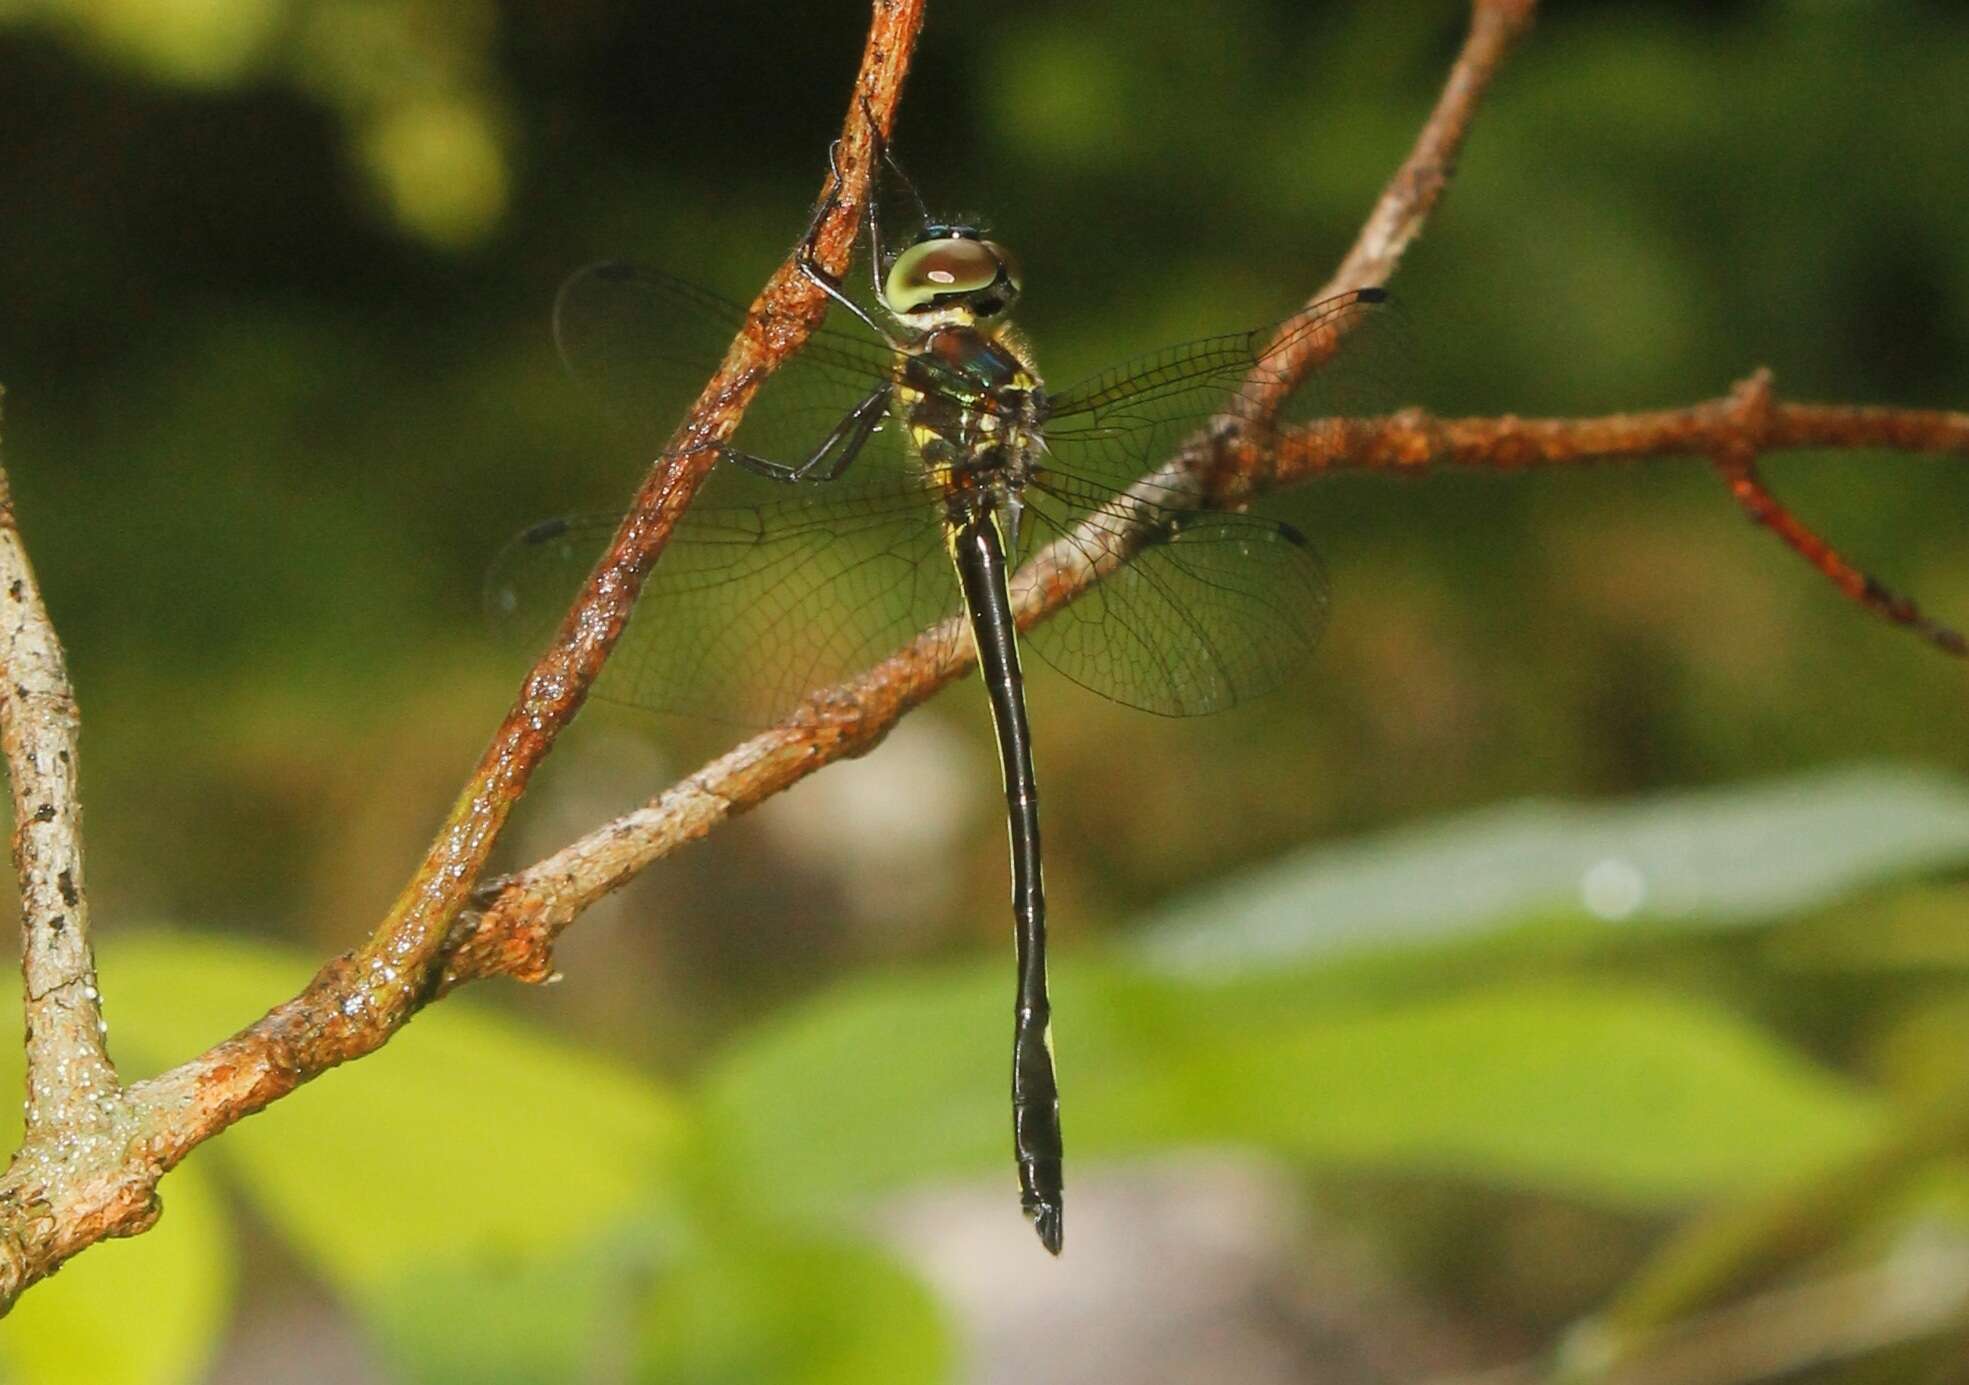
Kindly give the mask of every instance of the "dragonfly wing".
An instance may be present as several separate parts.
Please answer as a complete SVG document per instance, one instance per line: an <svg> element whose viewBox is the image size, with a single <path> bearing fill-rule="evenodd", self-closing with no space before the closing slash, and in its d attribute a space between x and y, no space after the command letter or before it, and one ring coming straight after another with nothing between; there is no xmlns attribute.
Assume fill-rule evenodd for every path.
<svg viewBox="0 0 1969 1385"><path fill-rule="evenodd" d="M608 262L583 269L568 280L557 298L554 323L557 346L571 371L654 455L715 371L744 320L744 311L721 297L661 272L620 262ZM887 343L822 328L772 375L749 406L731 445L738 450L781 465L796 466L875 388L894 374L895 354ZM900 440L892 437L883 441L893 460Z"/></svg>
<svg viewBox="0 0 1969 1385"><path fill-rule="evenodd" d="M1030 484L1025 494L1028 531L1035 552L1055 544L1051 558L1107 571L1106 577L1028 633L1027 644L1072 681L1125 705L1164 715L1187 716L1219 711L1272 690L1302 667L1325 629L1329 600L1324 567L1297 529L1262 516L1120 501L1112 492L1049 475Z"/></svg>
<svg viewBox="0 0 1969 1385"><path fill-rule="evenodd" d="M1173 347L1088 379L1051 397L1045 429L1046 452L1026 491L1034 551L1055 543L1054 557L1107 572L1102 580L1030 634L1031 647L1068 677L1111 699L1168 716L1217 711L1275 688L1303 664L1325 629L1330 595L1323 566L1296 528L1259 515L1204 510L1196 487L1181 473L1158 471L1183 443L1221 417L1238 417L1243 385L1278 377L1308 348L1325 355L1279 416L1359 414L1393 401L1409 354L1403 325L1377 289L1322 300L1276 325Z"/></svg>
<svg viewBox="0 0 1969 1385"><path fill-rule="evenodd" d="M1378 290L1362 290L1321 301L1274 325L1172 347L1098 374L1050 397L1045 434L1063 469L1119 488L1169 458L1174 449L1217 417L1238 417L1242 385L1282 376L1291 361L1307 348L1326 353L1326 358L1294 392L1279 419L1360 415L1391 407L1409 370L1410 348L1401 315Z"/></svg>
<svg viewBox="0 0 1969 1385"><path fill-rule="evenodd" d="M777 487L778 499L762 504L705 504L694 507L653 570L620 645L594 691L597 697L654 710L756 727L774 721L809 691L862 670L960 609L934 506L914 484L836 496L826 486ZM615 516L550 521L520 534L496 559L487 583L487 612L500 635L536 649L556 625L616 528ZM963 637L955 625L946 627L948 638Z"/></svg>

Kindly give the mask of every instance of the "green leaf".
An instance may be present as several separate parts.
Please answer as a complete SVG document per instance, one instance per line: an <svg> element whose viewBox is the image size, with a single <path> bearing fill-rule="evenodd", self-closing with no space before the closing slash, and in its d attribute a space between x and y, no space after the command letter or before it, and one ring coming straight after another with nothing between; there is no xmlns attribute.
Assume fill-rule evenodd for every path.
<svg viewBox="0 0 1969 1385"><path fill-rule="evenodd" d="M453 997L420 1016L385 1048L348 1069L331 1072L223 1136L217 1146L257 1205L339 1285L355 1289L398 1281L407 1267L434 1255L523 1256L571 1248L590 1240L651 1193L673 1166L682 1129L672 1100L639 1075ZM104 982L131 1048L176 1061L212 1043L228 1024L244 1024L306 983L312 967L294 954L240 942L178 934L119 940L105 952Z"/></svg>
<svg viewBox="0 0 1969 1385"><path fill-rule="evenodd" d="M716 1245L663 1273L652 1292L643 1317L643 1354L637 1379L655 1384L689 1380L694 1385L752 1385L763 1380L785 1385L851 1385L884 1380L931 1382L951 1378L951 1346L935 1301L924 1286L888 1257L863 1246L786 1238L778 1228L762 1228L763 1235L730 1227Z"/></svg>
<svg viewBox="0 0 1969 1385"><path fill-rule="evenodd" d="M735 1201L762 1194L774 1204L813 1210L833 1209L843 1195L862 1195L926 1178L987 1168L995 1158L1009 1163L1009 975L974 967L849 985L779 1019L728 1049L703 1080L708 1147L739 1189ZM1077 1057L1069 1037L1061 1061L1071 1065ZM1056 994L1061 1015L1083 1013L1067 1009L1067 995ZM1070 986L1078 1004L1085 986Z"/></svg>
<svg viewBox="0 0 1969 1385"><path fill-rule="evenodd" d="M1969 969L1969 930L1962 925L1969 916L1969 885L1918 885L1832 910L1775 935L1762 955L1777 967L1814 971L1874 973L1958 973Z"/></svg>
<svg viewBox="0 0 1969 1385"><path fill-rule="evenodd" d="M169 1385L201 1379L229 1316L234 1290L235 1250L208 1162L197 1158L173 1172L164 1188L164 1216L152 1230L138 1237L100 1242L72 1260L50 1279L27 1290L0 1329L0 1381L39 1385ZM21 1050L0 1046L0 1089L17 1093L23 1089ZM21 1130L19 1102L0 1102L0 1137L10 1151L18 1146ZM18 979L0 987L0 1006L18 1006Z"/></svg>
<svg viewBox="0 0 1969 1385"><path fill-rule="evenodd" d="M1863 766L1801 776L1753 787L1670 794L1612 807L1523 802L1356 842L1310 849L1177 903L1153 916L1139 936L1147 957L1175 971L1227 975L1353 952L1408 947L1497 930L1532 917L1564 913L1628 927L1648 923L1695 927L1729 927L1765 923L1828 903L1883 881L1969 861L1969 786L1950 776L1908 768Z"/></svg>
<svg viewBox="0 0 1969 1385"><path fill-rule="evenodd" d="M1885 1124L1880 1106L1723 1011L1642 987L1550 982L1505 984L1376 1012L1321 1018L1172 1055L1157 1111L1191 1114L1190 1119L1150 1123L1142 1138L1194 1136L1239 1139L1320 1162L1481 1178L1645 1209L1750 1189L1828 1166L1868 1146Z"/></svg>
<svg viewBox="0 0 1969 1385"><path fill-rule="evenodd" d="M214 1150L264 1217L370 1321L416 1379L553 1379L569 1359L559 1352L590 1341L603 1272L582 1258L623 1223L672 1191L684 1126L674 1103L654 1082L454 997L429 1010L377 1054L319 1079L215 1140ZM157 933L117 940L105 950L103 973L122 1052L161 1066L195 1053L306 984L311 965L294 954L233 940ZM456 1327L459 1312L475 1304L472 1358L458 1375L457 1343L414 1322L411 1305Z"/></svg>
<svg viewBox="0 0 1969 1385"><path fill-rule="evenodd" d="M205 1170L194 1166L175 1170L166 1186L164 1218L153 1230L133 1239L104 1241L82 1253L49 1280L26 1291L0 1331L0 1378L28 1385L167 1385L201 1379L229 1319L234 1289L234 1251L219 1193Z"/></svg>
<svg viewBox="0 0 1969 1385"><path fill-rule="evenodd" d="M604 1379L616 1375L636 1349L631 1264L592 1246L572 1256L495 1260L432 1255L395 1283L363 1294L366 1317L394 1359L405 1364L405 1379L421 1382L469 1382L473 1385L555 1385L571 1379Z"/></svg>
<svg viewBox="0 0 1969 1385"><path fill-rule="evenodd" d="M1758 1185L1839 1159L1874 1139L1883 1121L1877 1104L1722 1010L1638 987L1558 982L1501 984L1392 1006L1337 1009L1309 977L1307 1003L1295 1010L1274 978L1255 1004L1250 985L1185 983L1079 957L1056 969L1056 1030L1069 1160L1230 1142L1330 1165L1455 1173L1646 1208ZM1007 980L998 967L852 987L739 1046L707 1080L708 1127L724 1167L750 1196L817 1215L921 1179L1003 1170L1010 1189Z"/></svg>

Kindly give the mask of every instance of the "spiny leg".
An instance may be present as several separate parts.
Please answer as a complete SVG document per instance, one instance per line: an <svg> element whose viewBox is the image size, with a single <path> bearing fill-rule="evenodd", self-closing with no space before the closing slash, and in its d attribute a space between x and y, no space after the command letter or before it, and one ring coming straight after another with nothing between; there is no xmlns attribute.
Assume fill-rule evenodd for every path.
<svg viewBox="0 0 1969 1385"><path fill-rule="evenodd" d="M814 254L815 242L821 225L838 204L842 179L837 161L841 141L837 138L829 146L830 177L825 195L818 206L801 241L796 263L800 272L832 301L879 336L887 337L891 335L844 291L842 280L821 266ZM865 197L862 220L868 231L870 246L869 255L875 294L879 302L882 292L882 266L871 179L869 192ZM886 145L872 111L863 99L863 110L869 125L871 145L878 159L887 159Z"/></svg>
<svg viewBox="0 0 1969 1385"><path fill-rule="evenodd" d="M783 463L727 446L724 452L726 460L773 481L825 483L838 479L859 455L886 416L892 393L891 385L883 384L875 389L842 418L806 459L797 464Z"/></svg>

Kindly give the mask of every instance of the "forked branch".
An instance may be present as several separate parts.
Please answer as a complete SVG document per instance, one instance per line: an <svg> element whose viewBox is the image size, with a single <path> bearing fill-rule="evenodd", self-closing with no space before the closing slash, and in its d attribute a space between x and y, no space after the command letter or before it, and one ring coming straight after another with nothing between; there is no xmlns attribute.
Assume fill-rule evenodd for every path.
<svg viewBox="0 0 1969 1385"><path fill-rule="evenodd" d="M646 866L830 762L871 749L905 712L969 669L967 642L924 637L849 682L813 693L788 720L728 752L651 801L518 874L471 893L489 851L533 771L586 696L671 530L755 391L822 317L823 298L789 258L751 307L743 332L641 488L614 542L525 685L418 871L366 945L326 965L305 990L232 1038L160 1078L119 1089L94 1029L94 988L79 905L80 861L65 879L79 894L60 947L44 889L28 912L30 1024L48 1020L66 1052L99 1064L99 1078L48 1108L57 1123L86 1121L89 1098L114 1116L89 1159L56 1166L19 1155L0 1181L0 1312L27 1286L97 1239L143 1229L155 1215L155 1184L189 1149L334 1065L381 1047L418 1007L463 982L497 973L535 980L548 975L553 940L581 911ZM1859 599L1960 654L1960 641L1850 567L1767 495L1753 470L1757 456L1792 448L1881 448L1915 452L1969 452L1969 416L1779 403L1759 376L1728 399L1676 411L1569 420L1437 419L1415 412L1296 429L1266 468L1225 440L1188 449L1170 463L1236 475L1244 485L1289 484L1335 469L1419 470L1448 465L1506 467L1687 454L1711 456L1743 505ZM1486 84L1530 20L1531 0L1475 0L1471 29L1436 110L1323 294L1385 281L1437 203ZM869 186L871 126L889 129L922 15L922 0L878 0L812 250L823 270L843 273ZM1021 573L1014 595L1027 627L1071 601L1100 576L1043 553ZM2 721L17 800L39 815L35 752ZM1250 398L1265 418L1338 341L1318 345ZM35 657L33 642L8 644L0 631L0 658L11 683ZM56 736L73 711L64 690L46 699L45 729ZM0 610L9 587L10 524L0 523ZM37 879L65 899L63 868L43 866ZM72 794L46 789L58 823ZM44 705L21 697L13 717Z"/></svg>
<svg viewBox="0 0 1969 1385"><path fill-rule="evenodd" d="M1777 451L1852 450L1969 456L1969 412L1797 403L1776 399L1769 372L1759 370L1738 384L1727 397L1679 409L1617 414L1585 419L1522 419L1514 416L1444 420L1413 410L1380 419L1332 420L1293 430L1274 452L1273 482L1287 486L1333 470L1364 469L1415 472L1450 466L1500 470L1676 456L1709 456L1745 514L1777 535L1854 601L1960 658L1969 652L1961 633L1924 615L1917 606L1847 560L1770 492L1755 469L1759 458Z"/></svg>
<svg viewBox="0 0 1969 1385"><path fill-rule="evenodd" d="M583 910L683 844L703 836L724 819L762 802L834 759L865 752L908 710L969 670L972 658L965 643L927 635L849 682L815 692L795 715L724 754L649 802L487 890L482 914L466 920L445 974L447 986L499 971L534 980L550 974L552 942ZM1339 471L1422 472L1449 467L1507 470L1709 455L1745 448L1749 457L1794 450L1855 450L1969 456L1969 413L1792 403L1771 398L1769 377L1760 371L1726 397L1675 410L1564 419L1497 417L1441 419L1413 409L1382 418L1326 421L1292 430L1281 440L1272 484L1285 487ZM1022 627L1043 619L1083 592L1089 573L1047 565L1043 555L1024 571L1016 593ZM1880 613L1913 627L1948 652L1962 653L1961 636L1920 616L1910 603L1887 597L1897 605ZM1852 570L1814 535L1808 554L1829 575ZM1885 590L1862 573L1859 600L1879 610L1865 595ZM1788 532L1810 533L1780 506Z"/></svg>
<svg viewBox="0 0 1969 1385"><path fill-rule="evenodd" d="M724 361L649 472L611 545L521 690L414 875L365 945L325 965L303 992L214 1049L150 1081L119 1089L104 1055L60 1112L83 1134L77 1101L100 1108L109 1136L79 1144L58 1161L40 1157L32 1137L0 1178L0 1311L73 1254L105 1236L142 1230L157 1215L153 1188L194 1146L330 1068L382 1046L440 987L445 940L513 806L561 730L574 717L625 624L650 567L762 381L798 348L825 313L825 298L790 255L753 304ZM872 141L891 126L922 18L923 0L878 0L808 251L829 272L845 271L870 180ZM26 962L30 1019L57 1020L42 1035L95 1026L95 988L78 912L61 915L69 940L57 947L31 928ZM34 749L12 763L16 793L39 783ZM59 895L65 880L79 890L79 867L47 876ZM31 662L32 643L1 651Z"/></svg>

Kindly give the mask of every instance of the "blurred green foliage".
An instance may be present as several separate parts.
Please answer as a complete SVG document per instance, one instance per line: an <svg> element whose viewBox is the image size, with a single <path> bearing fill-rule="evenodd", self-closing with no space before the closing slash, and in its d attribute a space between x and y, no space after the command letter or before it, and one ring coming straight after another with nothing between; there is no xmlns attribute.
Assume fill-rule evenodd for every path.
<svg viewBox="0 0 1969 1385"><path fill-rule="evenodd" d="M464 999L445 1002L358 1070L330 1075L201 1151L169 1181L164 1226L129 1246L91 1253L16 1310L0 1358L30 1382L194 1380L223 1324L239 1251L212 1205L221 1178L367 1328L386 1362L408 1380L548 1381L635 1359L640 1379L827 1381L948 1378L958 1359L936 1303L911 1273L855 1234L885 1199L925 1180L1004 1173L1002 1091L980 1077L1002 1067L1003 969L984 960L846 984L739 1037L688 1090L673 1091ZM1199 979L1154 960L1162 949L1076 954L1057 985L1078 1168L1201 1144L1264 1150L1316 1176L1452 1177L1640 1215L1750 1202L1775 1189L1828 1182L1907 1137L1915 1118L1809 1057L1770 1015L1752 1019L1725 993L1677 995L1663 975L1713 920L1741 947L1755 927L1727 914L1658 921L1524 915L1508 901L1428 940L1376 949L1372 967L1347 956L1264 964L1230 980ZM306 980L308 958L212 936L154 932L105 943L101 964L123 1062L145 1072L204 1043ZM1913 845L1875 856L1882 877L1969 860L1969 788L1877 774L1864 783L1795 783L1788 793L1819 827L1761 839L1772 789L1711 796L1709 859L1677 880L1698 897L1730 895L1743 868L1839 850L1840 817L1865 808L1910 824ZM1823 875L1794 909L1819 933L1847 934L1835 907L1848 901L1959 920L1962 899ZM1264 880L1218 888L1204 932L1236 936L1271 907ZM64 1355L71 1333L101 1333L106 1304L147 1306L101 1358ZM1598 850L1601 825L1550 824L1538 845L1550 854ZM1445 848L1413 841L1384 849L1417 879L1440 878ZM1346 888L1343 862L1305 871L1308 896ZM1312 922L1345 936L1352 920L1330 912ZM1778 939L1810 936L1776 919Z"/></svg>
<svg viewBox="0 0 1969 1385"><path fill-rule="evenodd" d="M1229 1142L1281 1158L1498 1351L1532 1349L1613 1295L1671 1220L1711 1208L1655 1266L1651 1303L1695 1303L1809 1216L1779 1195L1881 1161L1902 1171L1816 1223L1819 1254L1850 1257L1962 1200L1947 1117L1969 1085L1956 781L1969 773L1961 669L1855 609L1737 514L1699 462L1557 475L1336 479L1289 502L1334 569L1336 625L1303 684L1238 716L1168 725L1034 679L1074 1165ZM509 696L518 670L480 635L478 578L504 537L542 515L621 503L640 467L562 377L545 325L556 283L585 261L629 254L744 296L804 225L862 36L865 8L393 0L18 0L0 4L0 350L5 462L84 706L90 869L117 1057L139 1073L173 1062L251 1017L385 906ZM864 764L841 766L659 869L569 936L559 988L448 1001L389 1049L227 1134L170 1177L160 1231L89 1252L8 1319L0 1357L19 1381L196 1379L282 1282L318 1286L402 1379L875 1379L962 1372L961 1335L933 1294L857 1227L872 1197L927 1176L1003 1178L1004 862L987 728L968 688L939 699ZM1417 344L1405 395L1444 412L1592 412L1702 399L1761 363L1795 396L1962 407L1969 374L1969 17L1951 6L1554 5L1487 104L1447 200L1397 282ZM939 210L982 212L1028 264L1024 323L1060 381L1161 343L1277 317L1325 277L1433 100L1462 23L1460 7L1153 0L1093 8L953 2L934 7L899 128L899 150ZM1969 621L1969 481L1959 461L1842 454L1773 459L1771 481L1856 558L1945 617ZM722 740L597 706L557 752L516 828L516 865L658 789ZM1521 796L1617 801L1865 758L1937 771L1600 808L1459 819L1308 857L1320 844ZM1704 859L1740 863L1672 918L1640 909L1614 927L1564 882L1624 850L1659 902L1703 877ZM1723 821L1790 825L1756 852L1639 856L1634 843L1720 833ZM1307 926L1283 953L1250 946L1282 917Z"/></svg>

